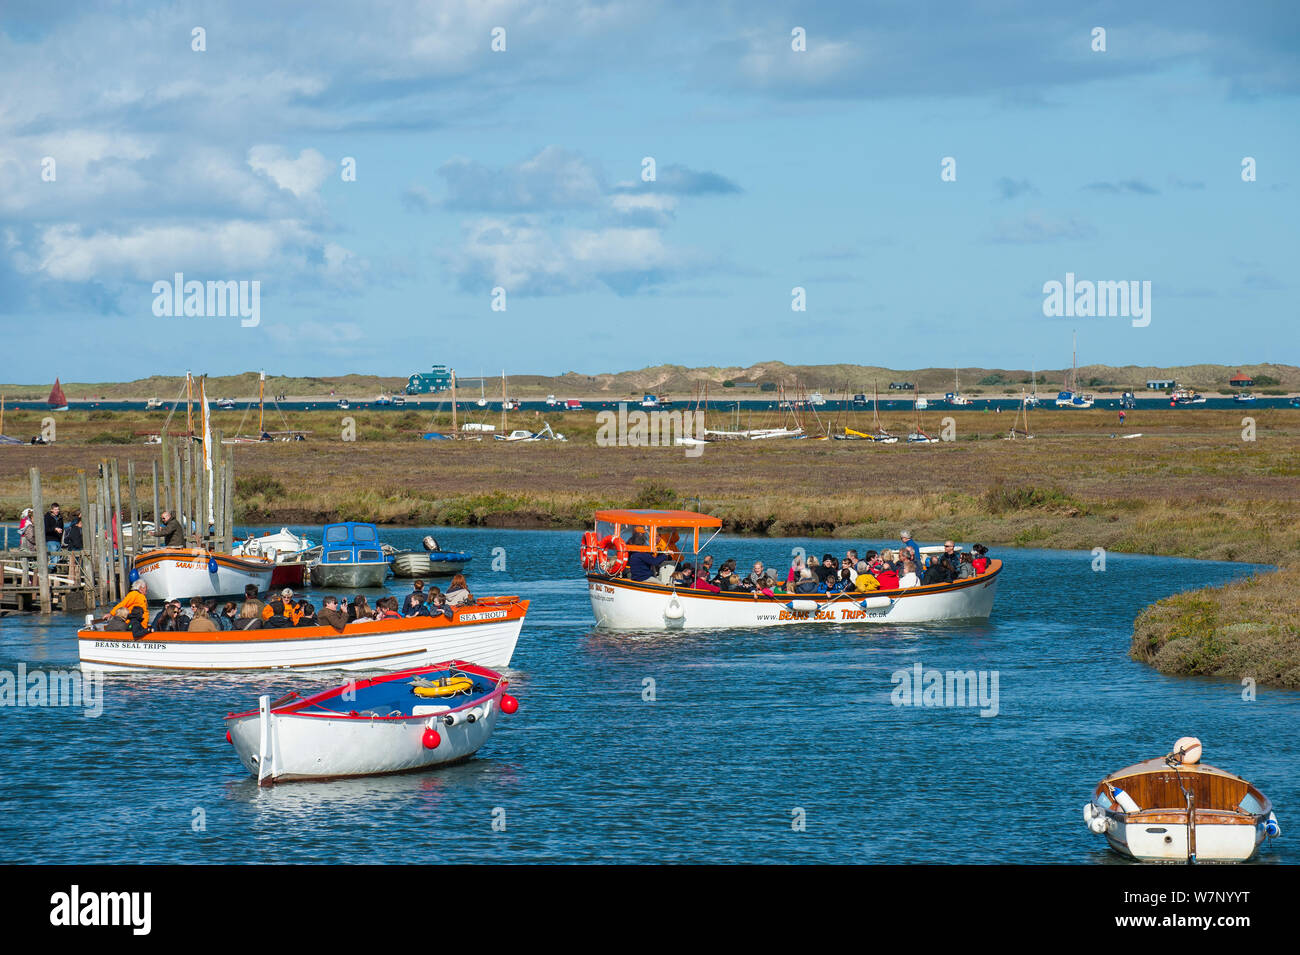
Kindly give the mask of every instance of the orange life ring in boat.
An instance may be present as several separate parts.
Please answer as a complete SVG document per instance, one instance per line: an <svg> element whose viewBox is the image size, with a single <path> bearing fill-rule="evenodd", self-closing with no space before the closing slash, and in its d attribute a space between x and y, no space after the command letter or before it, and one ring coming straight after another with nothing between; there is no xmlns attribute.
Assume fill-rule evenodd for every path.
<svg viewBox="0 0 1300 955"><path fill-rule="evenodd" d="M627 543L620 536L611 535L600 540L597 546L597 565L601 573L610 576L619 576L627 565L629 553ZM614 551L614 558L610 557L609 551L612 547Z"/></svg>
<svg viewBox="0 0 1300 955"><path fill-rule="evenodd" d="M594 531L588 531L583 534L580 550L580 562L583 569L588 572L596 570L599 565L599 559L601 551L598 538Z"/></svg>

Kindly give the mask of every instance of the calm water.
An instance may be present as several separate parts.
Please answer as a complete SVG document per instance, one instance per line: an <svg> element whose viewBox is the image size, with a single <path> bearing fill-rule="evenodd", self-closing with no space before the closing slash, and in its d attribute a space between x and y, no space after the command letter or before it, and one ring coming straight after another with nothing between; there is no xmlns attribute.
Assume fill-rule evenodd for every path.
<svg viewBox="0 0 1300 955"><path fill-rule="evenodd" d="M1234 683L1164 677L1126 658L1133 617L1146 604L1169 593L1248 574L1247 566L1110 554L1106 573L1093 573L1090 553L1009 550L992 621L980 626L866 628L845 626L689 635L593 633L574 532L437 530L440 545L475 551L474 591L522 594L534 600L510 672L521 706L469 764L414 775L258 789L224 741L223 713L254 706L257 694L338 683L334 677L112 677L106 681L103 715L89 720L78 709L0 709L0 862L407 862L411 861L840 862L1118 862L1082 823L1081 806L1104 773L1167 750L1179 735L1201 736L1207 761L1248 777L1272 798L1285 833L1261 858L1270 863L1293 861L1299 791L1294 743L1300 736L1300 693L1265 690L1248 703ZM975 708L894 707L890 674L919 662L927 669L998 671L998 716L983 719ZM75 666L74 619L0 619L0 668ZM715 553L784 564L799 541L718 539ZM416 547L427 528L384 532L396 546ZM505 571L490 571L492 548L504 547ZM805 814L806 832L792 829L796 807ZM654 680L654 702L642 701L645 680ZM841 554L847 541L809 548Z"/></svg>

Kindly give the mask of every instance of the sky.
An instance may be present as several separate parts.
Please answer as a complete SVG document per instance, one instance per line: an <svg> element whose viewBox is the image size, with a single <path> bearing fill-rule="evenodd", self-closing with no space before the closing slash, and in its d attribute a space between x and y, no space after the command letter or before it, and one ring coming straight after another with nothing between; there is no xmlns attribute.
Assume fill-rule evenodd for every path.
<svg viewBox="0 0 1300 955"><path fill-rule="evenodd" d="M1075 332L1081 364L1300 363L1295 269L1300 178L1300 5L1292 2L895 2L873 3L440 2L74 3L0 0L0 310L10 382L115 381L162 373L408 374L446 363L463 375L623 371L657 364L743 366L758 362L1049 368L1068 366ZM1077 280L1150 283L1148 324L1123 316L1045 316L1045 283ZM156 290L176 276L203 282L257 282L256 315L173 314Z"/></svg>

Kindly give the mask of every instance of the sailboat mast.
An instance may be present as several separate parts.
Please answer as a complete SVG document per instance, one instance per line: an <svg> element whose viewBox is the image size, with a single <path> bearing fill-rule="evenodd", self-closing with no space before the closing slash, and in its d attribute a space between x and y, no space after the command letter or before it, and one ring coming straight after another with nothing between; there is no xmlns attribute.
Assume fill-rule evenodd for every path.
<svg viewBox="0 0 1300 955"><path fill-rule="evenodd" d="M262 370L259 375L259 427L258 427L259 441L264 431L264 392L265 374Z"/></svg>
<svg viewBox="0 0 1300 955"><path fill-rule="evenodd" d="M187 420L187 426L188 436L192 437L194 433L192 401L193 403L193 381L191 373L187 369L186 382Z"/></svg>
<svg viewBox="0 0 1300 955"><path fill-rule="evenodd" d="M505 373L503 368L502 375L502 408L501 431L503 437L506 433L507 419L507 407L506 378Z"/></svg>
<svg viewBox="0 0 1300 955"><path fill-rule="evenodd" d="M450 378L451 384L452 422L452 427L453 437L455 437L458 431L457 418L456 387L456 374L454 369L452 369Z"/></svg>

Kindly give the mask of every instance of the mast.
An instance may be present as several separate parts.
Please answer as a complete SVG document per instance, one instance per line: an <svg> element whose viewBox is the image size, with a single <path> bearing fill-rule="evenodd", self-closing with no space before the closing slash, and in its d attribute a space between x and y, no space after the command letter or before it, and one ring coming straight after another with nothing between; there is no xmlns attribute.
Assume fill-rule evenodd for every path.
<svg viewBox="0 0 1300 955"><path fill-rule="evenodd" d="M451 373L450 377L451 383L452 430L454 438L458 432L457 417L456 392L456 374L454 369L451 369Z"/></svg>
<svg viewBox="0 0 1300 955"><path fill-rule="evenodd" d="M259 420L258 433L259 441L264 433L264 394L265 374L264 370L259 373Z"/></svg>
<svg viewBox="0 0 1300 955"><path fill-rule="evenodd" d="M1070 392L1077 392L1077 331L1072 334L1072 367L1070 387Z"/></svg>
<svg viewBox="0 0 1300 955"><path fill-rule="evenodd" d="M506 376L503 368L502 375L502 408L501 431L502 435L506 435L507 415L506 404L507 400L506 389Z"/></svg>
<svg viewBox="0 0 1300 955"><path fill-rule="evenodd" d="M187 369L186 382L187 422L187 436L192 438L194 433L193 416L193 381L191 372Z"/></svg>

